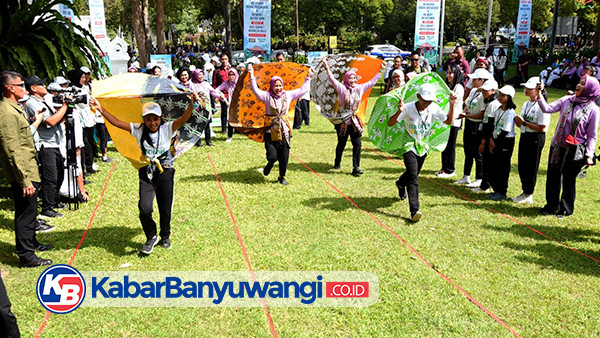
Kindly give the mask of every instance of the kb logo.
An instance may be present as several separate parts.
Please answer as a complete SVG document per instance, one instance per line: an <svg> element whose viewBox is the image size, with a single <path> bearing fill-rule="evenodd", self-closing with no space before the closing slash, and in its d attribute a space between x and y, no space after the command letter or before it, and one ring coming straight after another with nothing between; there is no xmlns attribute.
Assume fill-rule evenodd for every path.
<svg viewBox="0 0 600 338"><path fill-rule="evenodd" d="M43 272L38 280L36 289L38 298L41 304L49 311L60 314L68 313L76 309L83 302L86 291L85 282L82 275L73 267L66 265L54 265Z"/></svg>

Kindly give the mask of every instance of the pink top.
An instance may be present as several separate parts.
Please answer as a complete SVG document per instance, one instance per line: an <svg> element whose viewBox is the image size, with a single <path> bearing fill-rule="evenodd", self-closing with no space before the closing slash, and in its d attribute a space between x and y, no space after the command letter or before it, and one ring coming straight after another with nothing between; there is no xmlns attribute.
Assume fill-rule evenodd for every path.
<svg viewBox="0 0 600 338"><path fill-rule="evenodd" d="M207 98L211 95L215 98L220 98L222 93L219 91L213 88L207 81L204 81L196 85L198 92L204 93Z"/></svg>
<svg viewBox="0 0 600 338"><path fill-rule="evenodd" d="M259 89L256 83L256 79L253 75L250 79L251 90L258 99L264 103L267 116L268 115L274 115L270 113L271 107L269 100L272 97L268 91L264 91ZM306 77L305 81L301 87L296 89L284 92L284 95L287 95L288 98L287 103L287 107L282 107L285 112L289 111L289 105L294 101L301 97L309 90L310 86L310 78ZM282 97L278 99L273 96L276 106L280 105L283 98L283 94Z"/></svg>
<svg viewBox="0 0 600 338"><path fill-rule="evenodd" d="M346 86L335 78L331 72L328 72L329 78L339 96L339 103L342 108L344 106L347 90ZM359 91L360 95L359 94L360 99L366 91L374 86L378 82L381 77L381 73L379 72L368 82L362 84L358 84L353 87L351 91ZM350 106L352 106L354 102L350 102Z"/></svg>
<svg viewBox="0 0 600 338"><path fill-rule="evenodd" d="M227 100L229 104L231 101L232 96L235 89L235 83L233 84L230 83L232 82L228 80L224 82L217 88L216 89L223 92L226 92Z"/></svg>

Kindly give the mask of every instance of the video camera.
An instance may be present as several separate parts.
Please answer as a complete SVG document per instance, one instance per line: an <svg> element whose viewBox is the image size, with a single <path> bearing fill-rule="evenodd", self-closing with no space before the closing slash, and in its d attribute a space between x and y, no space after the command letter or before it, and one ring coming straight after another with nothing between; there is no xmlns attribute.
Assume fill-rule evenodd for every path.
<svg viewBox="0 0 600 338"><path fill-rule="evenodd" d="M83 90L76 87L68 87L66 88L62 88L58 90L52 90L59 93L53 97L53 102L58 104L62 104L64 99L64 102L70 105L81 103L88 103L88 96Z"/></svg>

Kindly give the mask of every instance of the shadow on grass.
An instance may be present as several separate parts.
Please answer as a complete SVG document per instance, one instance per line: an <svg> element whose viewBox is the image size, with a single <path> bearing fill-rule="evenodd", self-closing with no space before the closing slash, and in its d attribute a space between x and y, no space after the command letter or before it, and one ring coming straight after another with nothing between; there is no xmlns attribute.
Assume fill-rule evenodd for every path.
<svg viewBox="0 0 600 338"><path fill-rule="evenodd" d="M354 198L349 196L361 209L371 213L383 215L394 218L400 219L403 217L398 213L390 213L384 210L397 203L400 200L396 197L391 196L387 197L358 197ZM321 198L317 197L315 198L308 199L301 202L305 205L313 208L324 209L328 209L334 211L343 211L357 207L343 197L338 197L330 198L332 197ZM407 218L406 221L412 223Z"/></svg>
<svg viewBox="0 0 600 338"><path fill-rule="evenodd" d="M254 167L243 170L234 171L226 172L217 172L219 177L220 181L224 182L239 183L252 185L257 184L262 184L266 182L265 177L262 173L258 171L259 167ZM179 179L182 182L214 181L216 177L212 174L200 175L194 175L183 177ZM271 173L271 175L277 176L278 167L276 164Z"/></svg>
<svg viewBox="0 0 600 338"><path fill-rule="evenodd" d="M570 273L600 276L600 267L599 263L590 258L580 254L567 247L561 245L561 238L570 242L595 243L600 244L600 232L578 229L571 229L564 227L555 227L536 224L530 226L543 233L548 234L560 232L560 238L558 241L551 238L544 237L523 226L515 224L510 227L498 227L490 225L482 225L483 228L500 232L509 232L521 237L545 241L531 244L522 244L510 242L503 242L504 246L515 251L516 258L523 262L537 264L544 268L550 268ZM600 250L586 250L577 248L577 244L572 244L574 248L589 256L600 259ZM529 255L526 253L533 253L536 255Z"/></svg>

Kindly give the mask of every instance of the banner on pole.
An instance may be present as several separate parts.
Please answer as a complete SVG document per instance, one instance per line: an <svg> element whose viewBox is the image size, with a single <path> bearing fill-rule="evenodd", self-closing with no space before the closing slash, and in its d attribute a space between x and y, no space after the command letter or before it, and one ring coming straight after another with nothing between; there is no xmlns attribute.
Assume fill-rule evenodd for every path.
<svg viewBox="0 0 600 338"><path fill-rule="evenodd" d="M244 0L244 58L246 59L253 56L263 55L265 60L270 59L271 49L271 0Z"/></svg>
<svg viewBox="0 0 600 338"><path fill-rule="evenodd" d="M439 28L441 5L441 0L417 0L415 27L414 49L421 48L421 56L427 59L430 64L434 65L437 61L439 38Z"/></svg>
<svg viewBox="0 0 600 338"><path fill-rule="evenodd" d="M520 0L517 23L514 50L513 48L512 62L517 62L518 58L522 53L524 49L529 47L529 41L531 21L532 0Z"/></svg>
<svg viewBox="0 0 600 338"><path fill-rule="evenodd" d="M89 0L90 22L90 30L92 35L93 35L101 49L100 54L103 57L108 55L110 40L107 35L106 28L106 24L104 6L104 0Z"/></svg>
<svg viewBox="0 0 600 338"><path fill-rule="evenodd" d="M68 6L64 4L59 4L58 6L58 10L61 15L70 21L73 21L74 16L74 12ZM72 5L72 0L70 0L69 1Z"/></svg>
<svg viewBox="0 0 600 338"><path fill-rule="evenodd" d="M171 55L169 54L154 54L150 55L150 62L155 65L158 65L165 74L165 70L172 69L172 62Z"/></svg>

